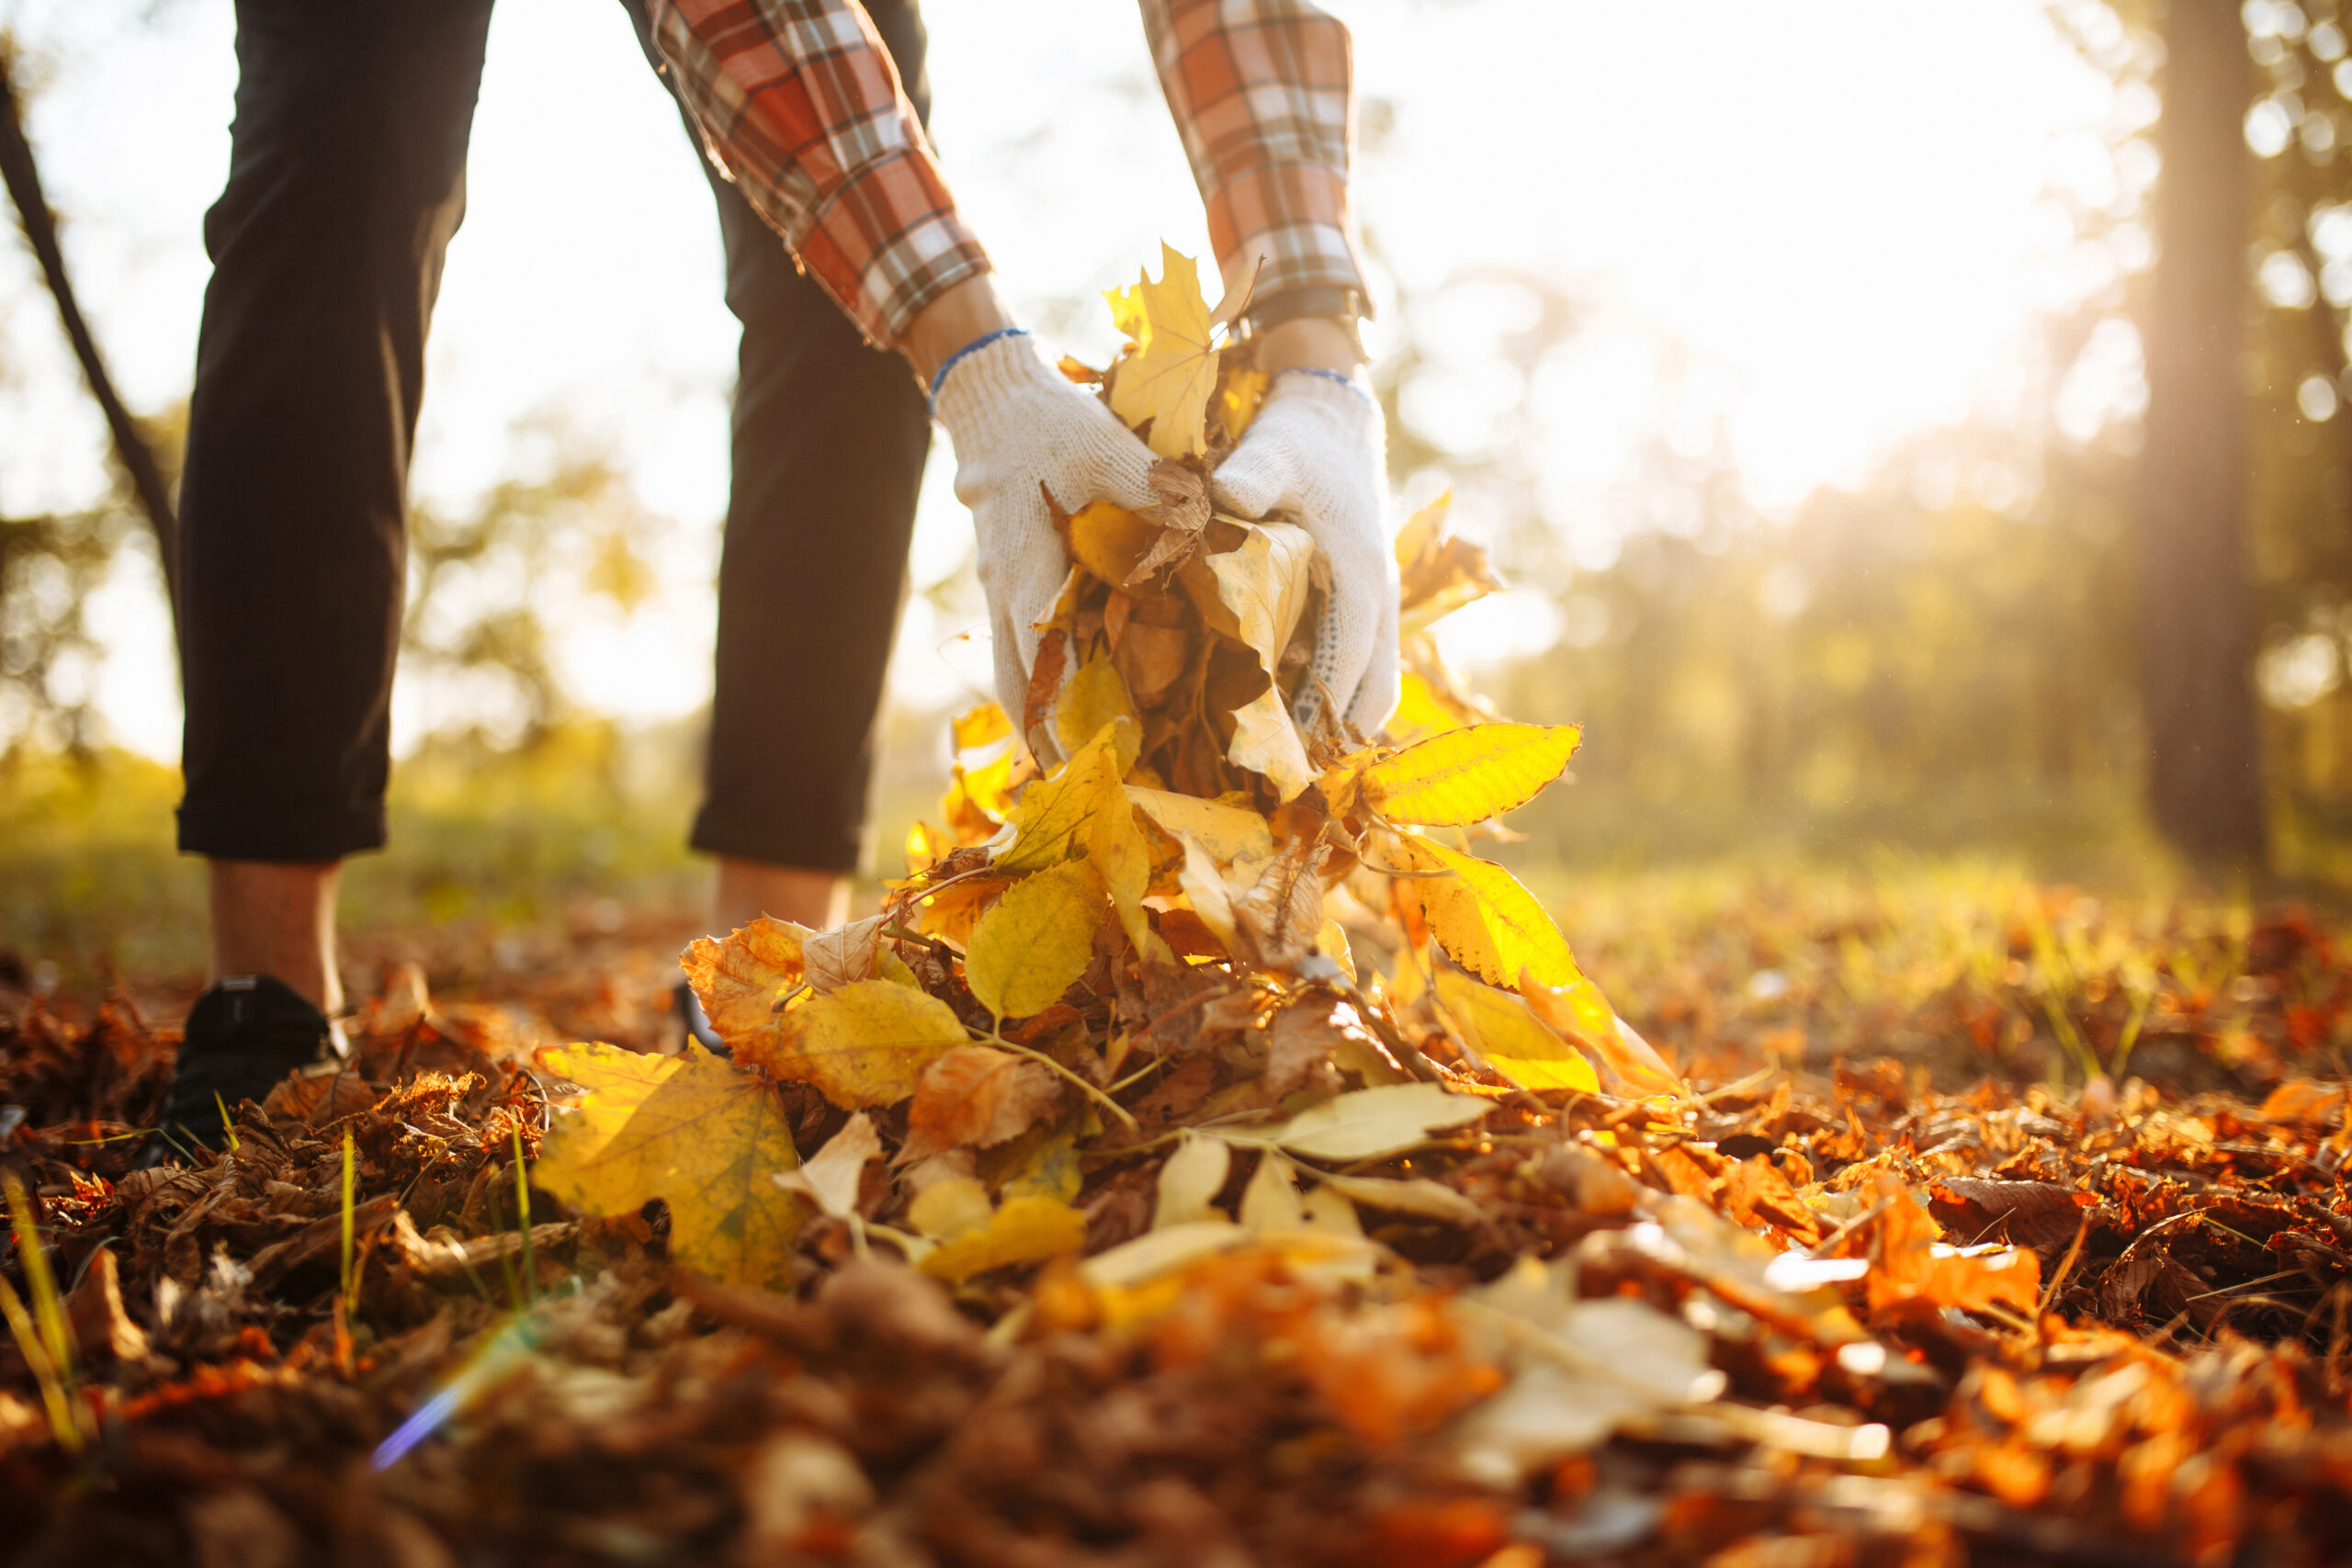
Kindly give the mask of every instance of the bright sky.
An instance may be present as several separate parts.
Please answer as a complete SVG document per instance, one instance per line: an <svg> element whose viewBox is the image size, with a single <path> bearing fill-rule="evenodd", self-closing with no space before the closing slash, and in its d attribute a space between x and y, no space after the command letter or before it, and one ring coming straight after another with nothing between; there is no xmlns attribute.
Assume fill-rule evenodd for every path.
<svg viewBox="0 0 2352 1568"><path fill-rule="evenodd" d="M2054 39L2032 0L1326 0L1355 30L1362 92L1395 104L1394 128L1359 173L1363 218L1389 267L1374 352L1411 333L1434 367L1412 404L1455 451L1508 417L1538 433L1550 518L1578 535L1619 526L1597 504L1645 428L1676 416L1654 388L1654 344L1668 333L1720 368L1714 399L1759 505L1780 510L1821 483L1852 482L1905 434L1997 405L2015 386L2026 317L2066 284L2041 195L2055 182L2102 178L2088 136L2119 111L2105 84ZM676 518L656 603L626 622L590 616L566 626L559 655L577 694L605 710L648 718L691 710L705 699L732 343L708 198L673 110L610 0L499 0L472 147L469 216L453 248L432 344L416 491L453 510L500 475L514 420L561 407L620 458L650 505ZM1100 360L1112 340L1091 292L1126 279L1164 236L1187 252L1205 246L1199 208L1130 8L1101 0L931 0L934 125L949 175L1023 310L1058 346ZM52 65L32 123L85 301L130 400L153 408L186 395L205 272L198 224L225 172L234 68L229 0L0 0L0 17ZM0 254L0 513L77 504L102 482L103 442L20 246ZM159 756L176 753L177 708L152 570L135 563L92 606L109 655L92 677L119 739ZM1405 315L1393 300L1490 267L1561 277L1596 303L1584 335L1530 387L1485 354L1510 321L1461 298ZM901 640L893 689L924 705L958 700L987 660L918 599ZM942 441L927 484L913 565L919 585L959 571L971 548ZM412 682L395 714L402 739L447 716Z"/></svg>

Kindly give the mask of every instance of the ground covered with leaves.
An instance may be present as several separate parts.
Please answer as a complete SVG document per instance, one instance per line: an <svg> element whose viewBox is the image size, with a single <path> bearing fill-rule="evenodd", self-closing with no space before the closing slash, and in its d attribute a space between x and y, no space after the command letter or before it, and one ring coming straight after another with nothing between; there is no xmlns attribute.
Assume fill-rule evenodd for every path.
<svg viewBox="0 0 2352 1568"><path fill-rule="evenodd" d="M1398 536L1405 701L1383 737L1353 735L1314 699L1310 633L1327 579L1301 529L1215 513L1202 479L1264 395L1175 259L1114 304L1134 349L1096 381L1161 453L1158 508L1056 507L1072 560L1023 712L965 715L950 785L877 913L829 932L769 919L690 944L680 960L727 1052L658 1041L660 978L642 964L550 962L532 976L537 1010L435 1001L421 968L394 965L350 1023L352 1060L222 1112L221 1149L139 1169L176 1043L126 987L95 1008L0 992L0 1156L16 1241L0 1282L0 1491L15 1561L392 1564L773 1562L983 1565L2330 1562L2352 1546L2346 1045L2352 972L2318 919L2132 920L2055 889L1927 942L1861 912L1756 908L1677 942L1612 1000L1586 975L1547 907L1497 859L1506 816L1565 773L1581 736L1498 718L1442 666L1428 628L1495 584L1436 506Z"/></svg>

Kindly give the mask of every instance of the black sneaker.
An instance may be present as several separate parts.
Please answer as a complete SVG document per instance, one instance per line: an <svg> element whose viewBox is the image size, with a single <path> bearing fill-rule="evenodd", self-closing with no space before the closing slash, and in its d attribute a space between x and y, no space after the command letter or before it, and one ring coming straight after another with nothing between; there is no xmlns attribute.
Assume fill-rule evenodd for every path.
<svg viewBox="0 0 2352 1568"><path fill-rule="evenodd" d="M201 996L188 1016L160 1131L142 1153L140 1164L150 1167L185 1156L196 1146L217 1149L223 1141L224 1121L245 1099L259 1102L288 1075L308 1068L340 1068L345 1048L339 1033L317 1007L281 982L268 976L226 976Z"/></svg>
<svg viewBox="0 0 2352 1568"><path fill-rule="evenodd" d="M680 981L673 989L674 1014L684 1037L689 1037L707 1050L723 1057L731 1056L731 1048L717 1034L689 982ZM683 1038L678 1048L683 1051Z"/></svg>

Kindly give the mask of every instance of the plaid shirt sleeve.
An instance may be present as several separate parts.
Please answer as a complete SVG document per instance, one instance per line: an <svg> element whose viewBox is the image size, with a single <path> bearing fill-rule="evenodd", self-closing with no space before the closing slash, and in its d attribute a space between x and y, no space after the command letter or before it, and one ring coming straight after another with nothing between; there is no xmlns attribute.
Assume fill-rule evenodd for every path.
<svg viewBox="0 0 2352 1568"><path fill-rule="evenodd" d="M1354 107L1351 39L1344 25L1306 0L1140 0L1143 17L1164 89L1206 207L1210 235L1228 292L1246 284L1262 257L1254 297L1262 299L1295 288L1352 288L1368 300L1349 197Z"/></svg>
<svg viewBox="0 0 2352 1568"><path fill-rule="evenodd" d="M701 128L708 154L873 343L893 347L922 307L953 286L991 269L986 252L961 219L886 48L857 0L653 0L652 36L680 94Z"/></svg>

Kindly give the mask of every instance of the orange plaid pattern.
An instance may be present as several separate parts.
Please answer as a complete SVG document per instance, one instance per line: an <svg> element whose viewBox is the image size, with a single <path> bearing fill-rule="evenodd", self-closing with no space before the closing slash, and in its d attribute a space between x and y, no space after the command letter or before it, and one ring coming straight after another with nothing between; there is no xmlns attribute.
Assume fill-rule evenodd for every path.
<svg viewBox="0 0 2352 1568"><path fill-rule="evenodd" d="M948 288L990 269L986 252L963 222L883 44L857 0L654 0L653 39L715 161L872 342L892 347L922 308ZM1206 205L1213 242L1228 289L1245 281L1262 259L1257 298L1304 286L1364 288L1347 196L1353 129L1351 47L1344 26L1305 0L1140 0L1159 73Z"/></svg>

